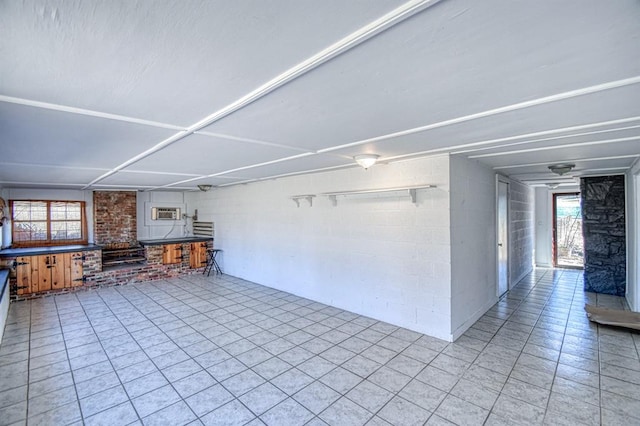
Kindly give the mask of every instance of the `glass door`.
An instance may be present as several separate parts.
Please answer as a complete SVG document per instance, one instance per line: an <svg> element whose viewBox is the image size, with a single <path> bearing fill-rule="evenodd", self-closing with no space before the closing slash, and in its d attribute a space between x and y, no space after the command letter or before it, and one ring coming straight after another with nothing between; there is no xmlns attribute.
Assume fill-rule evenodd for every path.
<svg viewBox="0 0 640 426"><path fill-rule="evenodd" d="M553 244L554 266L559 267L582 268L584 264L583 251L582 217L579 193L567 193L563 194L553 194L554 221L553 226Z"/></svg>

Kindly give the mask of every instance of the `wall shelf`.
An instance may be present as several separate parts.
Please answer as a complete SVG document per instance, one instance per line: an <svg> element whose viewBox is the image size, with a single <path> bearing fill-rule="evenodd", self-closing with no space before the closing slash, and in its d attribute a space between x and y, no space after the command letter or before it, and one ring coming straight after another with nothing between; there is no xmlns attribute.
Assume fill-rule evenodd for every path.
<svg viewBox="0 0 640 426"><path fill-rule="evenodd" d="M317 196L313 194L306 194L304 195L297 195L290 197L296 204L298 208L299 206L300 208L300 201L301 199L306 200L309 204L310 208L311 207L313 202L313 198Z"/></svg>
<svg viewBox="0 0 640 426"><path fill-rule="evenodd" d="M342 196L369 194L396 192L404 192L411 197L411 201L415 204L417 199L416 194L416 190L436 188L438 186L428 184L430 185L424 185L400 187L388 188L375 189L359 190L335 192L324 193L319 195L328 196L334 206L337 206L337 197Z"/></svg>

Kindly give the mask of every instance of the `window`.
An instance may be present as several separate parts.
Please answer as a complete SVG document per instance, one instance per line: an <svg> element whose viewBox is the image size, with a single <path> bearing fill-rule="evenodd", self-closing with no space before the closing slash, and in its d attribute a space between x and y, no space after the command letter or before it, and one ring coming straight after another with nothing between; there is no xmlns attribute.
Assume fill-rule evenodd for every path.
<svg viewBox="0 0 640 426"><path fill-rule="evenodd" d="M86 228L85 203L77 201L11 200L12 222L12 246L17 247L27 247L72 244L87 244Z"/></svg>

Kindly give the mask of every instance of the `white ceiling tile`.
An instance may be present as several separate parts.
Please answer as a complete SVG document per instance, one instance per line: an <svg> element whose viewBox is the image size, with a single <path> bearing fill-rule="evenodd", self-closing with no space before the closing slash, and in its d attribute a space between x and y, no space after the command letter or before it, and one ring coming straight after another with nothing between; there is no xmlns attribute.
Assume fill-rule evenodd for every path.
<svg viewBox="0 0 640 426"><path fill-rule="evenodd" d="M196 134L192 134L164 149L132 165L129 169L134 170L162 171L167 172L208 175L231 170L236 168L274 160L300 154L300 151L265 145L244 142Z"/></svg>
<svg viewBox="0 0 640 426"><path fill-rule="evenodd" d="M293 160L262 166L252 168L231 173L234 176L240 176L246 180L254 179L278 177L282 175L319 170L335 167L344 167L355 166L355 161L332 155L312 155Z"/></svg>
<svg viewBox="0 0 640 426"><path fill-rule="evenodd" d="M62 165L80 167L90 167L111 168L148 149L176 131L111 120L8 103L0 102L0 128L3 148L2 153L2 161L48 165Z"/></svg>
<svg viewBox="0 0 640 426"><path fill-rule="evenodd" d="M96 110L186 126L191 124L249 92L263 83L402 3L397 0L355 1L329 0L320 2L292 1L276 4L259 0L229 1L195 0L147 2L131 1L95 1L69 2L57 0L34 0L22 2L3 2L0 17L0 36L4 58L12 58L12 66L3 70L0 91L6 95Z"/></svg>
<svg viewBox="0 0 640 426"><path fill-rule="evenodd" d="M79 185L83 186L107 170L101 169L89 169L53 166L40 166L29 164L16 164L0 163L0 185L5 185L18 182L27 183L40 183L50 185L56 184L67 185Z"/></svg>

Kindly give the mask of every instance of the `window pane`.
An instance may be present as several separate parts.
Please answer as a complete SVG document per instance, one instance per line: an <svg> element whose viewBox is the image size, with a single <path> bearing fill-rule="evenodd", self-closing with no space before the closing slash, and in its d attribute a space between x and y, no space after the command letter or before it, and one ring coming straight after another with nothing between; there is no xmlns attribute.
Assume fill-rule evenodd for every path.
<svg viewBox="0 0 640 426"><path fill-rule="evenodd" d="M47 227L46 222L23 222L15 224L13 238L14 236L14 241L26 241L35 240L40 241L47 240Z"/></svg>
<svg viewBox="0 0 640 426"><path fill-rule="evenodd" d="M51 205L51 220L80 220L81 208L80 203L74 203L52 202Z"/></svg>
<svg viewBox="0 0 640 426"><path fill-rule="evenodd" d="M81 222L74 222L69 221L65 222L51 222L51 240L66 240L81 239Z"/></svg>
<svg viewBox="0 0 640 426"><path fill-rule="evenodd" d="M13 216L14 220L21 221L47 221L47 204L44 202L18 201L13 202Z"/></svg>

